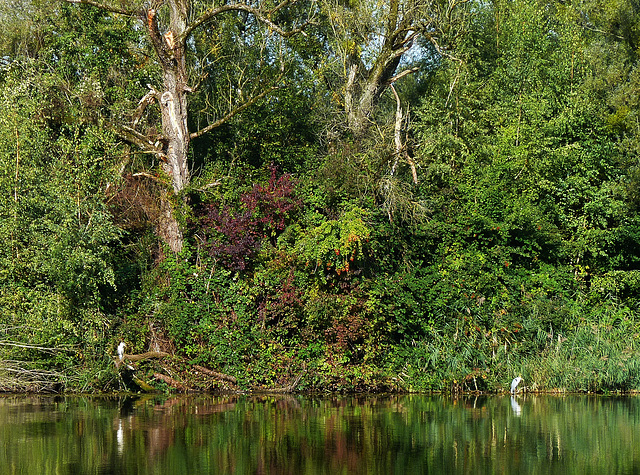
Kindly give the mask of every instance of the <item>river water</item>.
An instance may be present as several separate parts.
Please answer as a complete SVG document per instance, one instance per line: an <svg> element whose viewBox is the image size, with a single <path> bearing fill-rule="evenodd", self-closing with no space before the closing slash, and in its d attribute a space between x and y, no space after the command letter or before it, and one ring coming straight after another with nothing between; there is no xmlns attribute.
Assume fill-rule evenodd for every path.
<svg viewBox="0 0 640 475"><path fill-rule="evenodd" d="M385 474L456 473L587 474L640 473L640 397L568 396L466 396L457 398L419 395L330 396L324 397L255 395L226 396L203 395L183 397L66 397L0 396L0 474Z"/></svg>

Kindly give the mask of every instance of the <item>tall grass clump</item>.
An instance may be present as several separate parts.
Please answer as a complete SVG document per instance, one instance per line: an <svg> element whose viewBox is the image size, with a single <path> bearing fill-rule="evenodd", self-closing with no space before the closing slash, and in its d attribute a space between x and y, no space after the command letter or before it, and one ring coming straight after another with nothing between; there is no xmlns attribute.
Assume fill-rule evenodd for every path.
<svg viewBox="0 0 640 475"><path fill-rule="evenodd" d="M524 377L524 386L530 391L573 392L640 391L640 348L637 342L640 335L640 316L628 307L614 304L601 308L589 308L573 301L570 309L564 309L567 316L565 324L556 329L549 324L549 319L531 313L518 321L512 318L509 324L503 319L494 318L489 322L467 316L452 319L443 330L432 330L421 340L408 342L390 358L391 370L404 389L411 391L506 391L512 379L518 375ZM403 363L393 367L394 360Z"/></svg>

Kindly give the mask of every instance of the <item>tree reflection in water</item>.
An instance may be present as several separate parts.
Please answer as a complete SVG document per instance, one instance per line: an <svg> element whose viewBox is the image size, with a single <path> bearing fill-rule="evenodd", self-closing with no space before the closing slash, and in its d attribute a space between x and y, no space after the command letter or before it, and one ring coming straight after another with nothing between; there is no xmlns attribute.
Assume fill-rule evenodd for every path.
<svg viewBox="0 0 640 475"><path fill-rule="evenodd" d="M487 473L491 472L554 473L628 473L640 466L640 454L635 450L640 433L640 403L636 397L614 398L578 396L480 396L453 398L438 396L337 396L317 398L302 396L238 395L230 396L146 397L0 397L1 467L11 467L10 473L296 473Z"/></svg>

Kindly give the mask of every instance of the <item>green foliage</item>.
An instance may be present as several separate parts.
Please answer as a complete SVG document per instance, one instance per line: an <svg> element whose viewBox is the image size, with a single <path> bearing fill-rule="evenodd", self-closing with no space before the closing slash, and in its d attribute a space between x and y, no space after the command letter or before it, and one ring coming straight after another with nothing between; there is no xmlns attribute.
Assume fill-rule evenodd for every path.
<svg viewBox="0 0 640 475"><path fill-rule="evenodd" d="M0 285L0 324L4 337L23 346L2 346L0 357L39 365L57 378L49 386L87 387L93 371L101 370L108 350L113 315L122 293L128 292L131 278L123 275L119 268L127 258L120 245L122 233L114 224L106 202L105 190L115 182L113 167L119 156L112 133L87 123L64 119L66 124L50 115L54 110L57 117L79 117L83 106L81 102L61 107L56 101L60 84L58 75L43 72L41 62L28 59L15 59L3 72L0 102L4 113L0 119L0 190L0 233L2 237Z"/></svg>
<svg viewBox="0 0 640 475"><path fill-rule="evenodd" d="M324 275L323 268L326 267L327 272L335 272L339 275L344 272L348 272L364 258L364 252L372 230L367 224L367 211L357 206L347 210L336 220L323 220L321 224L307 232L300 241L296 250L299 257L305 262L305 266L312 268L316 271L320 269L319 275Z"/></svg>
<svg viewBox="0 0 640 475"><path fill-rule="evenodd" d="M85 6L22 1L0 14L0 141L0 358L45 368L70 387L110 389L120 386L111 358L118 341L127 341L132 353L163 348L182 360L236 376L239 388L283 388L298 380L298 389L385 389L394 384L406 390L502 390L519 373L531 389L584 390L640 389L636 338L640 263L637 69L638 11L629 1L585 1L580 7L560 2L515 1L473 2L473 16L460 15L443 34L458 33L445 50L422 44L402 66L423 64L424 70L394 83L405 117L396 149L395 96L387 90L377 99L361 135L345 132L345 73L335 66L349 47L367 62L377 57L370 23L348 16L356 11L387 15L365 1L331 19L331 3L325 3L327 17L309 26L308 34L283 43L242 13L231 13L196 30L187 45L191 86L189 122L194 130L224 116L264 89L277 86L269 96L192 143L192 185L179 197L185 245L180 255L162 248L152 230L163 186L149 170L158 166L152 154L137 154L119 139L116 123L130 123L139 101L159 72L133 19ZM157 141L158 108L152 105L142 114L138 129ZM336 39L326 20L347 22L346 34ZM283 23L292 24L297 6L279 11Z"/></svg>

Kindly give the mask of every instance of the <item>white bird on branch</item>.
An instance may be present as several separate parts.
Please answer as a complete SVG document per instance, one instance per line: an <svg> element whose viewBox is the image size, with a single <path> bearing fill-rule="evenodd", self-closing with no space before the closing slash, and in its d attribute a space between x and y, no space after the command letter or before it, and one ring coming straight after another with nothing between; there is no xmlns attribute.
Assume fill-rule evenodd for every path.
<svg viewBox="0 0 640 475"><path fill-rule="evenodd" d="M120 361L122 361L124 357L124 353L126 344L123 340L118 346L117 349L118 356Z"/></svg>

